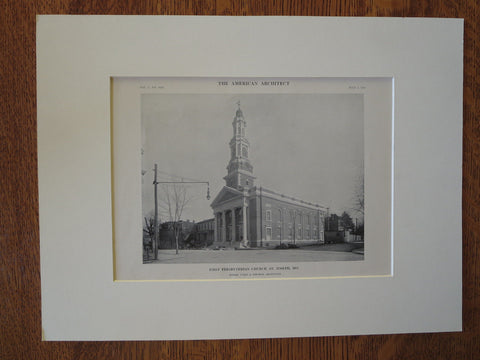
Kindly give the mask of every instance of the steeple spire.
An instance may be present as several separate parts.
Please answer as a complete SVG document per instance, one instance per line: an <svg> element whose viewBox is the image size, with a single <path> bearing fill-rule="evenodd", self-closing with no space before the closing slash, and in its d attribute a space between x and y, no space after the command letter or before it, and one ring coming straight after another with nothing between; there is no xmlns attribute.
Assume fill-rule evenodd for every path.
<svg viewBox="0 0 480 360"><path fill-rule="evenodd" d="M246 122L240 107L240 101L237 102L238 108L232 123L233 129L233 136L229 144L230 145L231 157L227 168L228 172L226 177L224 177L227 186L241 190L248 188L253 186L254 177L253 176L253 167L250 162L249 157L249 150L250 144L246 137Z"/></svg>

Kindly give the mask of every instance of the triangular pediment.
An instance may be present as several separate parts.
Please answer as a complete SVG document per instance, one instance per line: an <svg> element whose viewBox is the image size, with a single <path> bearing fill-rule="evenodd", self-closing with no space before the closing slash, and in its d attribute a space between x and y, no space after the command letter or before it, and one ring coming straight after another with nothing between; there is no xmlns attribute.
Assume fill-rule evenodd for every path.
<svg viewBox="0 0 480 360"><path fill-rule="evenodd" d="M226 186L224 186L219 193L215 198L212 203L211 206L212 208L220 204L243 195L244 194L240 191Z"/></svg>

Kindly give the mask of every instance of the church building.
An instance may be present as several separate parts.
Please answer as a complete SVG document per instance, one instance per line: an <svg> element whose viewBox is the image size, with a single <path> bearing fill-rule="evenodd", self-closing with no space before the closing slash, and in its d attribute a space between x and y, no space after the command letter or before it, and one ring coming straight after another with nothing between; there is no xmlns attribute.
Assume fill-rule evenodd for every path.
<svg viewBox="0 0 480 360"><path fill-rule="evenodd" d="M328 211L326 207L291 197L269 189L255 185L256 179L253 175L253 167L249 159L250 144L246 136L246 122L239 103L232 123L233 127L233 136L229 144L230 150L230 160L227 167L227 174L224 178L226 184L215 198L211 205L214 215L214 246L223 247L272 247L282 244L286 245L291 244L300 245L320 243L324 243L324 219Z"/></svg>

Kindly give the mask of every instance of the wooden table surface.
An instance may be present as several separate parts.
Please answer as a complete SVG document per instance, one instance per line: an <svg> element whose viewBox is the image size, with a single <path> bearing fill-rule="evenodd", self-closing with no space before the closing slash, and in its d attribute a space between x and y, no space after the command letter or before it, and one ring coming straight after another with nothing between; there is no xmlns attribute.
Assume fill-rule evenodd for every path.
<svg viewBox="0 0 480 360"><path fill-rule="evenodd" d="M479 284L480 270L480 172L479 167L480 141L480 128L478 103L479 87L480 1L428 0L327 0L323 1L275 0L216 0L190 1L117 0L0 0L0 7L0 233L0 359L331 359L480 359L480 288ZM36 140L36 93L35 26L36 14L150 14L173 15L279 15L346 16L452 17L465 18L464 62L463 253L463 333L420 334L245 340L128 342L41 342L41 314Z"/></svg>

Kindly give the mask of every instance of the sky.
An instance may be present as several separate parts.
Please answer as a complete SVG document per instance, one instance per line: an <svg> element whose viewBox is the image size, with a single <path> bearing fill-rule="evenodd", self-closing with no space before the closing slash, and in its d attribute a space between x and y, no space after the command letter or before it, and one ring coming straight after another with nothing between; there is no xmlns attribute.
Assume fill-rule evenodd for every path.
<svg viewBox="0 0 480 360"><path fill-rule="evenodd" d="M142 133L142 168L144 172L142 180L142 193L143 215L153 214L154 204L153 167L156 162L158 166L158 181L209 181L211 200L206 200L207 188L205 184L187 185L188 196L193 198L184 210L182 219L200 221L214 216L210 205L225 183L223 178L227 173L226 167L230 158L229 142L233 135L232 123L239 101L247 125L246 136L250 144L249 155L255 178L255 184L283 194L329 207L331 213L349 212L353 217L360 216L353 211L355 198L363 178L364 141L363 128L364 107L362 94L143 94L141 99ZM163 189L159 184L158 199L162 203ZM161 221L169 220L165 214L160 212Z"/></svg>

